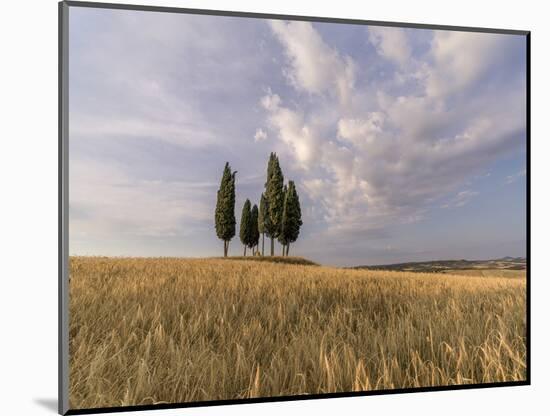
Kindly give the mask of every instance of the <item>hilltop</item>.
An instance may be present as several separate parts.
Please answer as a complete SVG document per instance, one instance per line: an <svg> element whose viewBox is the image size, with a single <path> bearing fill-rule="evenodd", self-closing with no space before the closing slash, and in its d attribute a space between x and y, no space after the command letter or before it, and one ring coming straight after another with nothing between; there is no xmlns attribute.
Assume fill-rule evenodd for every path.
<svg viewBox="0 0 550 416"><path fill-rule="evenodd" d="M234 257L219 258L226 260L239 260L263 262L276 263L283 263L287 264L300 265L319 266L320 265L310 260L306 259L302 257L276 256L232 256Z"/></svg>

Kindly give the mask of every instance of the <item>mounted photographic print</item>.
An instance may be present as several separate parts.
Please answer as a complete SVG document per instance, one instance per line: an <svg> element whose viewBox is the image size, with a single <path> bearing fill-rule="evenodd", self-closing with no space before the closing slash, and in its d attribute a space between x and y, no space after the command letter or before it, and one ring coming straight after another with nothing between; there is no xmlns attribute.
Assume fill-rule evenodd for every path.
<svg viewBox="0 0 550 416"><path fill-rule="evenodd" d="M60 414L137 410L529 384L529 32L78 2L60 2Z"/></svg>

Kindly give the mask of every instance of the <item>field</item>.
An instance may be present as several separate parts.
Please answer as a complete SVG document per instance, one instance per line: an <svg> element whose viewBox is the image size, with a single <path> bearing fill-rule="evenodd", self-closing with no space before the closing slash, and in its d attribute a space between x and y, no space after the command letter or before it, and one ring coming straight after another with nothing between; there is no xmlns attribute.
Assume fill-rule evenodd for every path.
<svg viewBox="0 0 550 416"><path fill-rule="evenodd" d="M339 269L327 267L237 260L203 259L70 257L70 408L84 408L272 396L525 380L526 330L525 279L520 277L463 276L454 274Z"/></svg>
<svg viewBox="0 0 550 416"><path fill-rule="evenodd" d="M526 278L526 270L498 269L473 269L465 270L467 269L458 271L454 270L443 271L442 273L453 274L458 274L464 276L494 277L507 278Z"/></svg>

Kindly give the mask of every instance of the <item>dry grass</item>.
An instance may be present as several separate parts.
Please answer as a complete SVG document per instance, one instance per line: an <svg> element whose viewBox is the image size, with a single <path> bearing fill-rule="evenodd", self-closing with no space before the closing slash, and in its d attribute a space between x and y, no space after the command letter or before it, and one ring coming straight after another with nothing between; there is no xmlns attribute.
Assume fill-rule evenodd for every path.
<svg viewBox="0 0 550 416"><path fill-rule="evenodd" d="M221 260L70 258L70 408L81 408L332 392L520 380L525 379L525 279L466 277L438 274L353 270L293 265Z"/></svg>
<svg viewBox="0 0 550 416"><path fill-rule="evenodd" d="M526 278L526 270L495 269L467 269L465 270L452 270L444 271L443 273L455 274L459 274L463 276L470 276L489 277L512 278Z"/></svg>

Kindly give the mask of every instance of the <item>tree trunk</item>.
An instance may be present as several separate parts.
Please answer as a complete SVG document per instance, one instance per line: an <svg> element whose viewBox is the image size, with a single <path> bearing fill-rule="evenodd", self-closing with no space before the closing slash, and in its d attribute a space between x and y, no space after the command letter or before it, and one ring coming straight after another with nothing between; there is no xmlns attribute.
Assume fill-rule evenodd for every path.
<svg viewBox="0 0 550 416"><path fill-rule="evenodd" d="M244 245L244 252L243 256L246 256L246 245Z"/></svg>
<svg viewBox="0 0 550 416"><path fill-rule="evenodd" d="M286 247L286 256L290 255L289 254L289 249L290 243L288 243Z"/></svg>
<svg viewBox="0 0 550 416"><path fill-rule="evenodd" d="M285 244L282 244L282 254L283 258L285 254L285 248L286 248Z"/></svg>
<svg viewBox="0 0 550 416"><path fill-rule="evenodd" d="M225 239L224 241L224 257L227 257L228 245L228 243Z"/></svg>
<svg viewBox="0 0 550 416"><path fill-rule="evenodd" d="M271 237L271 256L274 256L274 237Z"/></svg>
<svg viewBox="0 0 550 416"><path fill-rule="evenodd" d="M265 233L262 233L262 256L264 256L264 243Z"/></svg>

